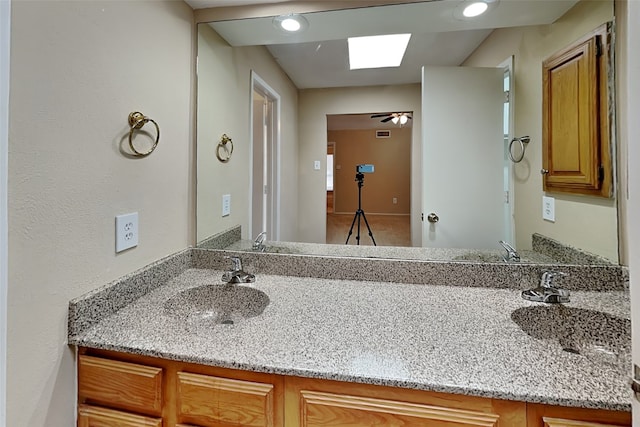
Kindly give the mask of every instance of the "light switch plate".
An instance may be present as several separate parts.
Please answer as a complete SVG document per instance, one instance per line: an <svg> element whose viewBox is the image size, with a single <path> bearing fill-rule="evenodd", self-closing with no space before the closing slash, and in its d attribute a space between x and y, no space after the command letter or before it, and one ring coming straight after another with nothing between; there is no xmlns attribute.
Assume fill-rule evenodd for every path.
<svg viewBox="0 0 640 427"><path fill-rule="evenodd" d="M116 216L116 253L118 253L138 245L138 212L126 214Z"/></svg>
<svg viewBox="0 0 640 427"><path fill-rule="evenodd" d="M543 196L543 206L542 213L543 219L551 222L555 222L555 199L552 197Z"/></svg>
<svg viewBox="0 0 640 427"><path fill-rule="evenodd" d="M231 196L232 195L228 194L222 196L222 216L225 217L230 215L231 207Z"/></svg>
<svg viewBox="0 0 640 427"><path fill-rule="evenodd" d="M321 165L320 161L316 160L315 162L314 160L314 170L319 171L321 167Z"/></svg>

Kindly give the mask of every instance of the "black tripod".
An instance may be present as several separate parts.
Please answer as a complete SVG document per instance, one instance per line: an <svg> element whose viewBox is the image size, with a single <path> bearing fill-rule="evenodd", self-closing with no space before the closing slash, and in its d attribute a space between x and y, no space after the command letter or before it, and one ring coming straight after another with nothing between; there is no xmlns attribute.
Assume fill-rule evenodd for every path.
<svg viewBox="0 0 640 427"><path fill-rule="evenodd" d="M368 230L368 233L372 240L374 246L377 246L373 235L370 227L367 220L364 212L361 206L361 194L363 185L364 175L365 174L357 172L355 180L358 182L358 208L355 213L353 221L347 237L346 243L347 245L352 234L354 225L355 225L357 219L357 233L356 237L357 245L360 245L360 229L361 225L360 218L361 216L363 218Z"/></svg>

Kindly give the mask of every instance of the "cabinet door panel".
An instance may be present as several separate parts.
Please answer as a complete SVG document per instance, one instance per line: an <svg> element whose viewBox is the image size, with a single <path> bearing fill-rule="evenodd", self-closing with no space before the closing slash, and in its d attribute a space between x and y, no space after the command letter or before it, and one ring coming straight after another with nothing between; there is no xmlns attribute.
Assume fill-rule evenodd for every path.
<svg viewBox="0 0 640 427"><path fill-rule="evenodd" d="M162 427L162 419L151 418L119 411L112 410L88 405L80 405L78 412L78 427Z"/></svg>
<svg viewBox="0 0 640 427"><path fill-rule="evenodd" d="M229 426L270 427L274 425L274 385L268 384L223 378L212 376L179 372L178 377L177 409L180 422L201 425Z"/></svg>
<svg viewBox="0 0 640 427"><path fill-rule="evenodd" d="M607 424L600 423L571 420L555 418L543 417L544 427L619 427L619 425Z"/></svg>
<svg viewBox="0 0 640 427"><path fill-rule="evenodd" d="M153 367L90 356L82 355L78 359L79 397L81 402L89 402L152 415L160 415L162 408L162 369Z"/></svg>
<svg viewBox="0 0 640 427"><path fill-rule="evenodd" d="M630 412L625 412L556 406L530 403L527 406L527 427L619 427L623 426L628 427L632 425Z"/></svg>
<svg viewBox="0 0 640 427"><path fill-rule="evenodd" d="M545 144L547 148L545 168L549 171L544 180L546 187L563 186L590 189L598 189L601 183L598 179L597 172L600 161L598 117L599 113L598 94L598 64L596 54L597 37L593 37L569 53L545 64L544 85L545 98L546 138Z"/></svg>
<svg viewBox="0 0 640 427"><path fill-rule="evenodd" d="M382 399L334 394L302 390L300 394L301 402L301 425L305 427L350 426L401 426L405 427L416 426L445 427L454 426L458 427L467 426L498 426L499 415L465 410Z"/></svg>

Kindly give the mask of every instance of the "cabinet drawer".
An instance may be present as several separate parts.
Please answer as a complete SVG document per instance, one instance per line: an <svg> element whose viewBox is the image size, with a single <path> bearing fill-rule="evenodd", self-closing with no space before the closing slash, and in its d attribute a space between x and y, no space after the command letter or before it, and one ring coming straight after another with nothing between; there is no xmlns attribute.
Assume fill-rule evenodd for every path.
<svg viewBox="0 0 640 427"><path fill-rule="evenodd" d="M177 403L178 421L186 424L223 426L230 425L269 427L274 425L274 385L262 383L246 381L182 372L178 372L177 377L178 384Z"/></svg>
<svg viewBox="0 0 640 427"><path fill-rule="evenodd" d="M301 390L300 395L300 406L301 427L356 426L389 425L441 427L453 426L486 427L498 426L499 415L474 411L375 398Z"/></svg>
<svg viewBox="0 0 640 427"><path fill-rule="evenodd" d="M79 398L82 403L89 402L111 407L154 415L160 415L162 408L162 369L130 363L90 356L80 355L78 363Z"/></svg>
<svg viewBox="0 0 640 427"><path fill-rule="evenodd" d="M114 410L87 405L80 405L78 411L78 427L162 427L162 420L160 419L147 417Z"/></svg>

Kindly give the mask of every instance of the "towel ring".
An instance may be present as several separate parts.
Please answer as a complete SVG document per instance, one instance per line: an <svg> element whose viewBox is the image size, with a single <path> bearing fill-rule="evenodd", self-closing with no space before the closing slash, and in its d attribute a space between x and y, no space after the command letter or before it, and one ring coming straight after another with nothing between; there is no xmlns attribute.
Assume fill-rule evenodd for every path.
<svg viewBox="0 0 640 427"><path fill-rule="evenodd" d="M216 151L216 156L219 161L223 163L229 162L233 152L233 144L232 139L225 134L223 134L220 141L217 146ZM222 149L225 151L222 155L220 151ZM230 145L230 150L229 148Z"/></svg>
<svg viewBox="0 0 640 427"><path fill-rule="evenodd" d="M147 156L153 152L156 148L158 144L160 136L160 130L158 124L153 120L139 112L131 112L128 117L128 121L131 127L129 134L129 145L135 156L139 157L143 157ZM148 121L154 124L156 129L157 135L154 143L152 147L146 152L140 152L134 147L133 140L133 135L135 130L140 130Z"/></svg>
<svg viewBox="0 0 640 427"><path fill-rule="evenodd" d="M526 149L526 144L530 143L530 137L528 136L519 137L513 138L510 142L508 149L509 153L508 153L510 158L514 163L518 163L522 161L524 157ZM515 142L519 142L520 146L521 153L519 157L514 157L512 147Z"/></svg>

